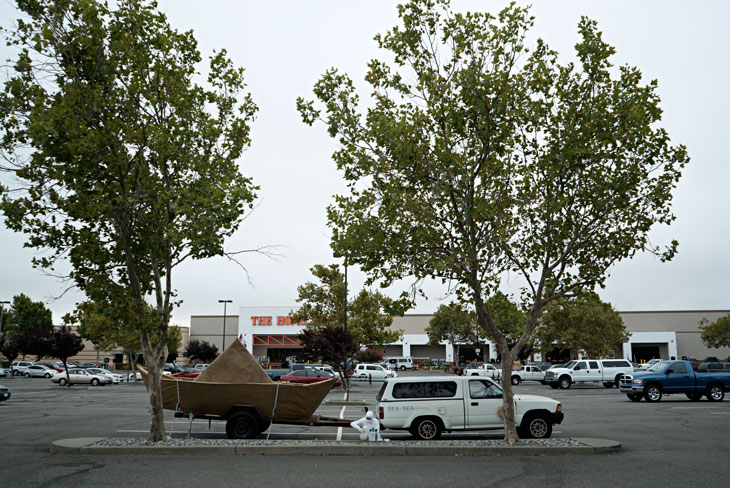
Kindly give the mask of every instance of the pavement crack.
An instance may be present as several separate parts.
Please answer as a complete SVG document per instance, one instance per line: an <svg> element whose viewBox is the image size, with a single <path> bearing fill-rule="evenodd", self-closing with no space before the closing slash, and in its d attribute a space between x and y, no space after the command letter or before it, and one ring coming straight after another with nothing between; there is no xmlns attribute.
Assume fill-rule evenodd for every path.
<svg viewBox="0 0 730 488"><path fill-rule="evenodd" d="M52 487L60 481L88 473L95 469L100 469L105 467L105 463L84 463L82 464L72 463L58 465L61 466L69 466L78 468L67 474L57 476L37 486L37 488L45 488Z"/></svg>

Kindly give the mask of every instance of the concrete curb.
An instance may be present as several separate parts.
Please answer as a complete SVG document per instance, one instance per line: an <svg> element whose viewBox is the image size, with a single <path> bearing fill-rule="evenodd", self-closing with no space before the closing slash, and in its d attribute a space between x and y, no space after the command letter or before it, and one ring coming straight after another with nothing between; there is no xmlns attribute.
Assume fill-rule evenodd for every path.
<svg viewBox="0 0 730 488"><path fill-rule="evenodd" d="M54 441L48 451L57 454L101 455L259 455L356 456L549 456L606 454L620 450L621 442L603 439L573 438L584 445L580 446L520 446L508 447L439 445L435 442L433 446L419 446L399 445L399 443L310 445L299 444L285 445L245 445L207 446L132 446L112 447L92 446L105 438L78 438Z"/></svg>

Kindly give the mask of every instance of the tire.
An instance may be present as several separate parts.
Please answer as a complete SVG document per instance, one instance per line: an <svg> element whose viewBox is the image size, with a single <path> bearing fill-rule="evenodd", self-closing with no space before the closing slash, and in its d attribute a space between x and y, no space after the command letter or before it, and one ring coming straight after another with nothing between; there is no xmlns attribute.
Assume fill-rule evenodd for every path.
<svg viewBox="0 0 730 488"><path fill-rule="evenodd" d="M430 417L420 418L415 420L410 429L411 434L418 439L423 440L434 440L439 438L442 432L442 428L440 422L434 418Z"/></svg>
<svg viewBox="0 0 730 488"><path fill-rule="evenodd" d="M559 387L562 389L569 389L571 385L572 382L570 377L568 376L564 376L559 379Z"/></svg>
<svg viewBox="0 0 730 488"><path fill-rule="evenodd" d="M541 413L530 415L530 416L523 420L522 424L520 426L518 434L523 438L549 438L552 432L552 425L548 415Z"/></svg>
<svg viewBox="0 0 730 488"><path fill-rule="evenodd" d="M100 382L98 378L92 378L91 382L90 382L92 386L99 386Z"/></svg>
<svg viewBox="0 0 730 488"><path fill-rule="evenodd" d="M700 393L694 392L696 393L686 393L687 398L691 400L692 401L699 401L703 395Z"/></svg>
<svg viewBox="0 0 730 488"><path fill-rule="evenodd" d="M644 397L647 402L659 402L662 397L662 393L661 388L657 385L651 384L646 387L644 391Z"/></svg>
<svg viewBox="0 0 730 488"><path fill-rule="evenodd" d="M43 376L46 378L51 378L51 374L49 373L47 373Z"/></svg>
<svg viewBox="0 0 730 488"><path fill-rule="evenodd" d="M31 377L30 373L27 372L24 374L25 378L29 378Z"/></svg>
<svg viewBox="0 0 730 488"><path fill-rule="evenodd" d="M402 372L405 372L406 368L404 365L402 366L400 367L402 368L400 368Z"/></svg>
<svg viewBox="0 0 730 488"><path fill-rule="evenodd" d="M707 389L706 396L709 401L716 401L718 402L723 400L725 394L723 386L719 384L710 384Z"/></svg>
<svg viewBox="0 0 730 488"><path fill-rule="evenodd" d="M65 386L67 385L67 381L66 378L63 378L59 379L59 385L61 386Z"/></svg>
<svg viewBox="0 0 730 488"><path fill-rule="evenodd" d="M553 389L558 389L559 385L556 383L549 383L549 386Z"/></svg>
<svg viewBox="0 0 730 488"><path fill-rule="evenodd" d="M249 439L257 436L260 432L260 426L257 418L251 412L237 412L230 416L226 424L226 431L228 438L235 439Z"/></svg>
<svg viewBox="0 0 730 488"><path fill-rule="evenodd" d="M612 388L614 385L614 383L612 382L603 382L603 386L608 389L608 388Z"/></svg>
<svg viewBox="0 0 730 488"><path fill-rule="evenodd" d="M615 386L617 389L620 388L620 381L623 374L618 374L620 375L617 375L614 382Z"/></svg>
<svg viewBox="0 0 730 488"><path fill-rule="evenodd" d="M512 376L511 380L511 384L514 385L519 385L521 381L520 377L518 376Z"/></svg>
<svg viewBox="0 0 730 488"><path fill-rule="evenodd" d="M642 399L643 395L640 393L627 393L627 397L632 401L634 402L638 402Z"/></svg>

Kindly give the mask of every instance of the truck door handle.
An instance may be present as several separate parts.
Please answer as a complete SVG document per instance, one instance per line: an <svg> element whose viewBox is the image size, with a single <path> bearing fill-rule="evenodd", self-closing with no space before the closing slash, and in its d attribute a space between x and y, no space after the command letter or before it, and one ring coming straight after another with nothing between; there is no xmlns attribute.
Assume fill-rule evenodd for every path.
<svg viewBox="0 0 730 488"><path fill-rule="evenodd" d="M471 406L477 406L479 405L478 402L473 402L472 401Z"/></svg>

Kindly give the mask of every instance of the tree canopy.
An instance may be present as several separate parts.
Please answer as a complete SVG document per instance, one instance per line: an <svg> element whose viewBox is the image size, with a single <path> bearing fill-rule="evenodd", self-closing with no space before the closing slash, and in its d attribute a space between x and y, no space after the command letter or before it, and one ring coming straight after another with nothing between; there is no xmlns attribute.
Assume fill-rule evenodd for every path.
<svg viewBox="0 0 730 488"><path fill-rule="evenodd" d="M473 343L478 336L478 331L476 323L476 317L474 313L469 311L461 304L453 302L448 304L443 304L438 307L425 330L429 339L429 344L436 345L443 341L448 341L454 348L454 363L459 364L459 349L461 344L469 343Z"/></svg>
<svg viewBox="0 0 730 488"><path fill-rule="evenodd" d="M701 339L706 346L711 348L730 347L730 315L726 315L711 323L704 318L699 324L701 332Z"/></svg>
<svg viewBox="0 0 730 488"><path fill-rule="evenodd" d="M333 232L333 249L385 286L412 275L417 281L430 277L445 281L460 299L474 307L479 326L496 341L504 370L529 340L545 306L556 299L577 295L604 282L611 265L644 250L668 260L676 253L676 240L663 248L650 244L648 234L653 225L672 223L671 194L688 159L684 146L672 146L666 131L658 125L662 115L656 81L644 82L640 70L631 66L612 67L614 48L604 41L595 21L580 19L574 62L565 62L541 38L529 47L525 38L534 21L525 8L512 4L495 16L485 12L453 13L447 0L413 0L398 7L400 24L374 40L388 52L386 60L372 60L365 78L372 88L372 101L364 111L351 78L331 68L314 85L315 100L298 99L298 108L305 123L322 122L340 145L332 156L348 183L348 193L337 196L327 213ZM487 300L507 277L519 286L527 317L522 334L511 348L496 324ZM503 375L505 440L515 442L513 395L509 375Z"/></svg>
<svg viewBox="0 0 730 488"><path fill-rule="evenodd" d="M611 357L629 338L629 334L620 316L609 303L602 302L596 293L587 293L576 298L557 300L548 305L541 319L541 323L536 332L536 339L543 354L556 347L562 349L574 349L592 358Z"/></svg>
<svg viewBox="0 0 730 488"><path fill-rule="evenodd" d="M21 334L43 325L52 323L52 313L42 301L34 301L26 295L21 293L21 294L14 296L10 308L4 311L2 331L12 336Z"/></svg>
<svg viewBox="0 0 730 488"><path fill-rule="evenodd" d="M198 360L207 363L213 362L218 354L218 347L203 340L192 339L186 346L183 356L188 358L192 362Z"/></svg>
<svg viewBox="0 0 730 488"><path fill-rule="evenodd" d="M177 32L156 9L156 3L143 0L119 0L113 8L96 0L41 0L18 3L24 19L8 34L10 43L19 50L0 98L0 145L7 169L13 171L21 184L15 189L0 188L6 226L29 236L25 245L50 251L34 260L35 265L53 270L59 260L69 260L72 270L68 278L92 301L115 305L114 317L138 329L150 377L151 428L148 442L165 440L160 387L161 369L166 358L170 314L177 300L171 271L183 261L224 254L223 241L237 230L258 189L239 172L237 159L250 143L249 125L257 109L250 96L244 93L243 70L234 66L223 49L211 55L204 78L199 69L202 58L192 32ZM154 305L157 335L151 335L145 306Z"/></svg>

